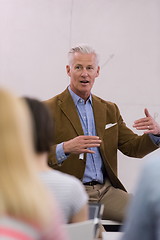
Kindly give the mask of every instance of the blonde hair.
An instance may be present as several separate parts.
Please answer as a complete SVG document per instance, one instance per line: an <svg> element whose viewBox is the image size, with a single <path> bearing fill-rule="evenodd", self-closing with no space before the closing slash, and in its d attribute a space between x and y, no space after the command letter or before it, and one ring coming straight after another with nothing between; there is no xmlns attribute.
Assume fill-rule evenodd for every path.
<svg viewBox="0 0 160 240"><path fill-rule="evenodd" d="M33 149L32 124L30 114L25 102L21 99L19 99L6 90L0 89L0 215L7 215L26 220L42 226L46 225L50 222L51 210L49 205L50 203L48 192L43 185L38 177L38 173Z"/></svg>

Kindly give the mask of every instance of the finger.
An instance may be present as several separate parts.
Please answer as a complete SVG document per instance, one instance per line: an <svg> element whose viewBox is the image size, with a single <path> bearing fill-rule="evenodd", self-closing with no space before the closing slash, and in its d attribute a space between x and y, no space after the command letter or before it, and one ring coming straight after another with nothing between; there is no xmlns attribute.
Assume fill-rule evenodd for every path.
<svg viewBox="0 0 160 240"><path fill-rule="evenodd" d="M149 121L148 117L144 117L146 118L142 118L134 121L134 125L137 124L144 124L145 122L145 124Z"/></svg>
<svg viewBox="0 0 160 240"><path fill-rule="evenodd" d="M97 136L84 135L82 138L85 140L98 140L101 139Z"/></svg>
<svg viewBox="0 0 160 240"><path fill-rule="evenodd" d="M136 127L147 126L152 124L147 120L148 121L144 121L136 123L133 125Z"/></svg>
<svg viewBox="0 0 160 240"><path fill-rule="evenodd" d="M85 144L84 146L83 144L83 148L81 145L82 149L86 149L91 148L100 147L100 144Z"/></svg>
<svg viewBox="0 0 160 240"><path fill-rule="evenodd" d="M133 127L136 127L135 124L144 123L146 123L148 120L148 118L152 117L149 112L147 108L145 108L144 111L146 117L142 118L139 119L134 121L134 123Z"/></svg>
<svg viewBox="0 0 160 240"><path fill-rule="evenodd" d="M92 145L98 145L99 146L102 142L102 140L95 140L85 139L85 140L77 142L77 145L85 146Z"/></svg>
<svg viewBox="0 0 160 240"><path fill-rule="evenodd" d="M138 130L147 130L148 132L149 127L147 126L140 126L135 128Z"/></svg>
<svg viewBox="0 0 160 240"><path fill-rule="evenodd" d="M146 109L145 107L144 112L146 116L147 117L151 117L151 116L147 108Z"/></svg>
<svg viewBox="0 0 160 240"><path fill-rule="evenodd" d="M145 120L138 120L134 122L133 127L138 128L136 127L147 126L149 125L149 123L148 119L143 119Z"/></svg>
<svg viewBox="0 0 160 240"><path fill-rule="evenodd" d="M89 148L98 147L101 145L99 144L86 144L85 147Z"/></svg>
<svg viewBox="0 0 160 240"><path fill-rule="evenodd" d="M94 155L95 151L85 148L83 149L81 149L81 153L93 153Z"/></svg>
<svg viewBox="0 0 160 240"><path fill-rule="evenodd" d="M87 140L83 143L86 144L101 144L102 140Z"/></svg>

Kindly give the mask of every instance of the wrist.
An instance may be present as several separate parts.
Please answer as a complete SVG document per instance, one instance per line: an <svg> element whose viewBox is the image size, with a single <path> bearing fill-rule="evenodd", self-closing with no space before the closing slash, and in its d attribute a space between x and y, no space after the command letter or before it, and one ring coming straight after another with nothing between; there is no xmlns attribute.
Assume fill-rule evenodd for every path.
<svg viewBox="0 0 160 240"><path fill-rule="evenodd" d="M63 148L65 155L69 155L70 153L67 147L67 142L64 142L63 144Z"/></svg>

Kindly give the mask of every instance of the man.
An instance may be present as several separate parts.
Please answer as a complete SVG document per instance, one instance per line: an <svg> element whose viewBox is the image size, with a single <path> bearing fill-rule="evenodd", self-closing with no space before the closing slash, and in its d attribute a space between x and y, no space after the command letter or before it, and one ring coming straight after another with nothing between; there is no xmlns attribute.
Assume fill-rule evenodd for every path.
<svg viewBox="0 0 160 240"><path fill-rule="evenodd" d="M52 111L55 126L56 138L55 144L51 148L49 160L49 165L54 168L66 173L73 175L80 179L83 183L89 196L89 200L93 202L100 202L104 204L104 213L103 218L123 222L126 207L130 198L124 187L117 177L117 151L119 149L123 153L128 156L140 158L157 149L160 142L160 137L152 135L160 135L160 127L150 115L147 109L145 109L146 117L135 122L134 127L138 129L142 129L147 130L143 136L138 136L128 129L121 116L118 108L115 103L108 102L92 94L91 90L96 77L98 77L100 69L97 55L93 49L88 46L78 46L70 50L69 55L69 65L66 66L67 73L70 78L70 85L64 92L46 101L45 102Z"/></svg>

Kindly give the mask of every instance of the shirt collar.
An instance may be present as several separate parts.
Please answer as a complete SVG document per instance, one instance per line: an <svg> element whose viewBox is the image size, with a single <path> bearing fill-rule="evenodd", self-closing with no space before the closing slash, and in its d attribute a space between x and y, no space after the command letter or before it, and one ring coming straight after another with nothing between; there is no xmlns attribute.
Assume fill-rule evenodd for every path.
<svg viewBox="0 0 160 240"><path fill-rule="evenodd" d="M77 106L79 100L83 100L84 102L84 99L83 99L76 94L71 90L70 86L68 86L68 89L74 102L75 106ZM92 96L90 93L90 95L87 101L89 101L92 105Z"/></svg>

